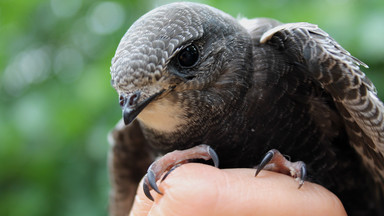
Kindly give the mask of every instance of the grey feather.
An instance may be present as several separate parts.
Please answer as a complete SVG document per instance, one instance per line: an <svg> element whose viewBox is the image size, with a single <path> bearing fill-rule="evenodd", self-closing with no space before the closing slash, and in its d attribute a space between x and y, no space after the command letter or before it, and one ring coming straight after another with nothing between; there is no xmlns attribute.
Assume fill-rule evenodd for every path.
<svg viewBox="0 0 384 216"><path fill-rule="evenodd" d="M384 169L383 165L384 161L384 128L383 113L384 109L383 104L377 96L376 89L373 84L358 67L361 65L367 68L368 66L354 57L344 49L325 32L320 29L315 25L307 23L293 23L278 26L264 33L261 39L261 43L266 43L277 33L282 34L276 37L288 38L285 44L299 49L289 55L296 55L297 62L303 57L304 63L309 70L322 86L325 90L329 92L342 112L348 132L353 139L350 139L351 144L362 157L364 162L378 181L384 182Z"/></svg>

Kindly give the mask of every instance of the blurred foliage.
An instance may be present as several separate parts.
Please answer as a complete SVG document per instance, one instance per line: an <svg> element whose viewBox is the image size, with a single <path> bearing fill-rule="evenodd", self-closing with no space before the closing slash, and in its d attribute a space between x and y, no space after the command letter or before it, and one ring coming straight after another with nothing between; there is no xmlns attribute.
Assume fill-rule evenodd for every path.
<svg viewBox="0 0 384 216"><path fill-rule="evenodd" d="M110 85L109 66L120 39L131 24L146 11L171 1L115 0L111 1L73 0L1 0L0 6L0 215L5 216L82 215L107 215L109 185L106 164L108 147L107 134L120 117L117 95ZM304 21L318 24L354 55L369 65L371 69L364 69L378 88L380 97L384 97L384 37L384 1L332 0L317 1L299 0L250 0L246 1L220 0L203 1L234 16L257 17L271 17L284 22L293 22Z"/></svg>

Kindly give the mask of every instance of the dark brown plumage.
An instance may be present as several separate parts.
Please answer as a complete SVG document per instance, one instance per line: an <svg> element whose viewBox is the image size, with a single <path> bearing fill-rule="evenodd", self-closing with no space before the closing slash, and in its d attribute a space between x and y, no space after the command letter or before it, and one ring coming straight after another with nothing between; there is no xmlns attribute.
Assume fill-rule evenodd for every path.
<svg viewBox="0 0 384 216"><path fill-rule="evenodd" d="M220 159L220 167L255 167L267 151L274 148L290 156L293 161L300 160L306 163L309 180L323 185L339 197L350 215L384 215L383 187L384 177L384 135L383 104L377 97L375 87L358 67L365 64L353 57L326 33L313 24L303 23L282 24L270 19L237 20L218 10L205 5L190 3L175 3L160 7L148 13L135 22L121 40L111 66L112 84L119 94L126 127L120 122L111 134L110 141L113 145L110 164L113 187L111 206L111 215L122 215L129 210L138 183L155 156L177 149L186 149L205 143L216 151Z"/></svg>

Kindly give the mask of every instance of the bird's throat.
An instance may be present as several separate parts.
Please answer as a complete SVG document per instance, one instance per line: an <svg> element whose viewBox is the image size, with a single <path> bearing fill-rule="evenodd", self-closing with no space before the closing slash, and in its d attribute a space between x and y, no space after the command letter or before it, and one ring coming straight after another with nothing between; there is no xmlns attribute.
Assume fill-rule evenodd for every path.
<svg viewBox="0 0 384 216"><path fill-rule="evenodd" d="M137 118L141 124L150 129L157 131L161 133L171 133L177 131L180 126L186 124L186 119L183 117L184 115L183 109L174 103L172 103L166 99L162 99L152 103L151 103L139 114Z"/></svg>

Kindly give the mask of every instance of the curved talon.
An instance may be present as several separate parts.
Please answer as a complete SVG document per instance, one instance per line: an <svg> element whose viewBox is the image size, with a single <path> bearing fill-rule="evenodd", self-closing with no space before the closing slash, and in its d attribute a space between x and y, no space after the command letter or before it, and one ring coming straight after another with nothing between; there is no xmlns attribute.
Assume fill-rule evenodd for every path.
<svg viewBox="0 0 384 216"><path fill-rule="evenodd" d="M292 176L293 177L297 180L299 181L299 186L298 188L300 189L304 183L307 174L306 167L305 163L301 161L293 162L290 161L285 158L278 150L274 149L268 151L261 161L257 168L255 175L256 176L258 175L260 171L264 169Z"/></svg>
<svg viewBox="0 0 384 216"><path fill-rule="evenodd" d="M187 163L193 159L202 159L207 160L211 159L213 162L215 167L219 167L219 160L217 155L215 151L208 145L202 144L186 150L170 152L151 164L147 171L144 181L143 185L143 189L145 194L150 200L154 200L150 192L151 189L155 190L158 194L164 195L159 189L156 183L164 173L165 173L161 180L162 181L176 168L181 165Z"/></svg>
<svg viewBox="0 0 384 216"><path fill-rule="evenodd" d="M163 194L159 189L156 183L156 178L154 173L151 169L151 166L150 166L147 173L147 178L148 182L152 189L153 189L158 193L162 195Z"/></svg>
<svg viewBox="0 0 384 216"><path fill-rule="evenodd" d="M146 184L147 179L147 175L146 174L143 184L143 189L144 193L146 196L146 197L152 201L154 201L154 199L150 193L150 190L147 183Z"/></svg>
<svg viewBox="0 0 384 216"><path fill-rule="evenodd" d="M218 168L219 166L219 159L217 154L209 145L208 148L208 152L211 157L211 159L213 162L215 167Z"/></svg>
<svg viewBox="0 0 384 216"><path fill-rule="evenodd" d="M271 150L267 152L257 167L256 174L255 172L255 177L259 174L261 170L263 170L266 165L273 159L274 155L274 151L272 150Z"/></svg>
<svg viewBox="0 0 384 216"><path fill-rule="evenodd" d="M300 178L299 185L298 189L299 189L303 186L304 182L306 179L306 173L307 175L306 170L306 166L303 162L302 165L300 169Z"/></svg>

